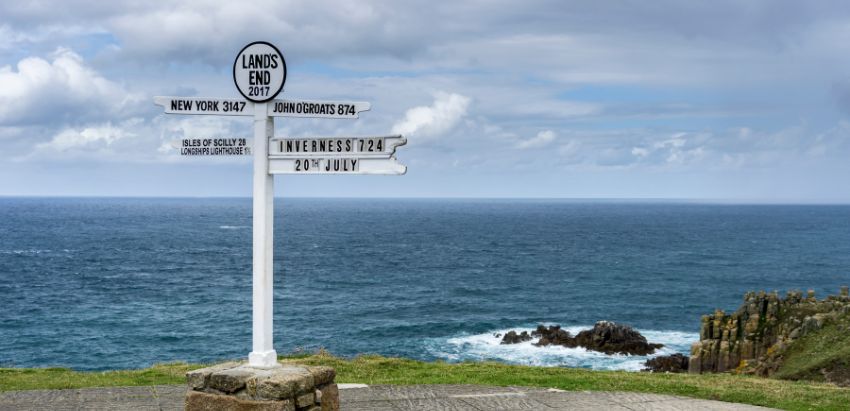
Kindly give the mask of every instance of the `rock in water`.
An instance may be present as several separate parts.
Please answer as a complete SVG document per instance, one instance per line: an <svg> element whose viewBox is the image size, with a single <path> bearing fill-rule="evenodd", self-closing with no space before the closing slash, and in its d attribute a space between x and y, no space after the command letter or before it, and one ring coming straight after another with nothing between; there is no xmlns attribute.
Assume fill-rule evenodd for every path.
<svg viewBox="0 0 850 411"><path fill-rule="evenodd" d="M538 337L539 339L535 345L540 346L555 345L559 345L571 348L573 348L577 346L574 338L565 330L561 329L561 327L557 325L550 326L547 328L542 325L538 325L537 329L531 334L534 337Z"/></svg>
<svg viewBox="0 0 850 411"><path fill-rule="evenodd" d="M594 325L593 329L581 331L575 338L576 344L591 350L602 352L608 354L613 354L646 355L654 353L656 349L663 347L663 345L650 343L637 331L631 327L607 321L599 321Z"/></svg>
<svg viewBox="0 0 850 411"><path fill-rule="evenodd" d="M501 344L514 344L530 340L534 337L540 338L534 345L539 346L558 345L570 348L581 347L591 350L603 352L607 354L616 354L645 355L654 353L655 349L662 348L663 344L650 344L639 332L628 326L606 321L598 321L593 329L581 331L576 337L571 336L569 332L557 325L549 326L539 325L530 335L524 331L519 334L515 331L510 331L504 335Z"/></svg>
<svg viewBox="0 0 850 411"><path fill-rule="evenodd" d="M523 331L522 333L518 334L513 330L506 333L502 339L501 344L514 344L531 340L532 336L529 335L527 331Z"/></svg>
<svg viewBox="0 0 850 411"><path fill-rule="evenodd" d="M688 369L689 357L679 353L667 356L661 356L650 359L645 362L645 369L642 371L659 372L667 372L676 373L687 372Z"/></svg>

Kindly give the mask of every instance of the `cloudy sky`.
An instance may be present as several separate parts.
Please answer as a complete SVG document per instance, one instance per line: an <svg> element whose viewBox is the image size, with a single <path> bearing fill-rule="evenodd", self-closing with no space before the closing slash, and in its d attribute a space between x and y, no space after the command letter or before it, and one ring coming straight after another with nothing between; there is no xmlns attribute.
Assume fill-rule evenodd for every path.
<svg viewBox="0 0 850 411"><path fill-rule="evenodd" d="M340 99L372 102L372 109L357 120L276 119L276 136L405 134L410 142L397 153L409 170L406 176L276 176L278 196L666 198L783 202L850 202L850 8L846 1L623 1L589 2L280 1L92 2L68 1L0 2L0 195L219 196L251 196L251 166L248 158L181 158L168 143L182 137L251 136L251 118L165 115L152 101L155 95L238 97L231 75L233 59L243 45L256 40L272 41L284 52L289 71L283 98Z"/></svg>

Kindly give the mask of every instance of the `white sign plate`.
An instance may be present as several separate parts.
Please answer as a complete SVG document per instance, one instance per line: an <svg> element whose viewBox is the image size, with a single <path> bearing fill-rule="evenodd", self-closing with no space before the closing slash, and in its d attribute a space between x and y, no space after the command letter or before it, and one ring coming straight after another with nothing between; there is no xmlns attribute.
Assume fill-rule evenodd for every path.
<svg viewBox="0 0 850 411"><path fill-rule="evenodd" d="M252 154L252 139L246 138L224 138L186 138L179 140L172 141L172 147L179 150L181 156L247 156Z"/></svg>
<svg viewBox="0 0 850 411"><path fill-rule="evenodd" d="M247 44L238 54L233 66L233 78L239 92L247 99L254 102L266 102L274 98L282 91L287 75L286 65L282 53L272 44L262 41Z"/></svg>
<svg viewBox="0 0 850 411"><path fill-rule="evenodd" d="M269 174L346 174L399 175L406 173L406 166L399 164L395 157L383 158L352 157L315 157L293 158L269 158Z"/></svg>
<svg viewBox="0 0 850 411"><path fill-rule="evenodd" d="M317 137L273 139L269 143L269 158L331 157L363 157L388 158L394 154L397 147L406 144L407 140L400 135L393 136L345 137Z"/></svg>
<svg viewBox="0 0 850 411"><path fill-rule="evenodd" d="M245 100L237 99L204 98L192 97L182 97L158 96L153 98L156 105L163 106L165 114L218 115L254 116L254 103Z"/></svg>
<svg viewBox="0 0 850 411"><path fill-rule="evenodd" d="M301 100L274 100L268 103L268 115L275 117L329 118L336 119L355 119L359 118L358 112L370 110L371 104L367 102L327 101Z"/></svg>

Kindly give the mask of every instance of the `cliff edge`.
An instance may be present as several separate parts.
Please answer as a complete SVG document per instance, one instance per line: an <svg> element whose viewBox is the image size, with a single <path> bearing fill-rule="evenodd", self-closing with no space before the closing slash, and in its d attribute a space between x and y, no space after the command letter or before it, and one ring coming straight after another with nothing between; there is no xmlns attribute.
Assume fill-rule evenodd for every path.
<svg viewBox="0 0 850 411"><path fill-rule="evenodd" d="M814 291L810 290L804 295L802 291L789 291L783 299L777 293L749 292L744 297L744 304L731 315L721 310L701 318L700 341L692 346L688 369L689 373L701 373L729 371L788 379L801 379L831 382L843 386L850 386L850 296L845 285L838 296L829 296L822 300L816 299Z"/></svg>

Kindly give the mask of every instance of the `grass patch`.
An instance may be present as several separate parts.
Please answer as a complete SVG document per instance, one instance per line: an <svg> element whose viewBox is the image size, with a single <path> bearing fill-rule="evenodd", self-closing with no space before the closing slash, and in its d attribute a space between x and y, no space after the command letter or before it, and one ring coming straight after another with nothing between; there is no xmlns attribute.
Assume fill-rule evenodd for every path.
<svg viewBox="0 0 850 411"><path fill-rule="evenodd" d="M469 362L457 364L449 364L442 362L423 362L406 359L375 356L362 356L347 360L327 355L317 355L312 357L283 361L314 365L328 365L337 369L337 382L354 382L372 384L474 384L505 386L513 385L520 386L550 387L568 390L595 391L626 391L678 395L699 398L751 404L791 410L846 410L850 400L850 389L840 388L829 384L780 380L728 374L706 374L702 375L641 373L620 371L596 371L568 368L519 366L490 362Z"/></svg>
<svg viewBox="0 0 850 411"><path fill-rule="evenodd" d="M833 321L829 321L819 330L794 341L783 354L783 360L781 366L773 376L779 378L797 380L802 379L818 381L823 381L825 376L821 373L821 369L837 369L850 370L850 314L846 314Z"/></svg>
<svg viewBox="0 0 850 411"><path fill-rule="evenodd" d="M348 360L323 354L293 358L283 358L282 362L333 366L337 371L337 382L353 382L371 384L476 384L506 386L510 385L560 388L566 390L609 391L628 391L677 395L766 406L791 410L845 410L850 400L850 390L821 383L790 381L724 374L691 375L683 374L658 374L561 368L517 366L488 362L472 362L453 364L374 356L361 356ZM0 391L30 389L79 388L97 386L130 386L185 383L184 372L203 366L181 363L156 365L150 368L138 370L95 372L78 372L61 368L39 369L0 369Z"/></svg>
<svg viewBox="0 0 850 411"><path fill-rule="evenodd" d="M69 389L91 387L135 386L143 386L173 384L185 384L185 373L192 369L202 368L204 365L192 365L184 363L172 363L168 364L157 364L149 368L134 370L123 370L96 372L80 372L65 368L0 368L0 392L4 391L46 389Z"/></svg>

